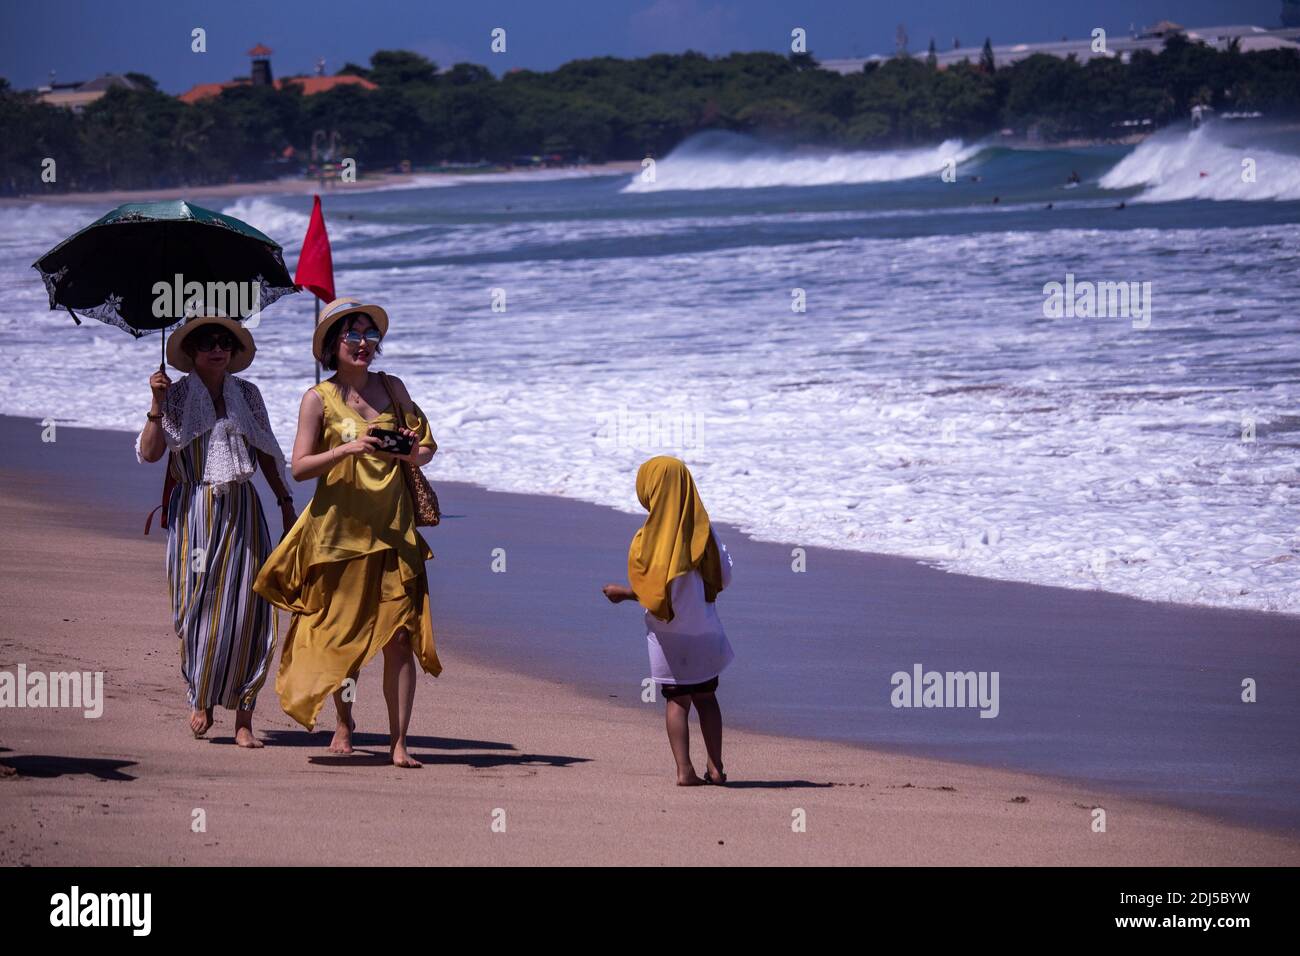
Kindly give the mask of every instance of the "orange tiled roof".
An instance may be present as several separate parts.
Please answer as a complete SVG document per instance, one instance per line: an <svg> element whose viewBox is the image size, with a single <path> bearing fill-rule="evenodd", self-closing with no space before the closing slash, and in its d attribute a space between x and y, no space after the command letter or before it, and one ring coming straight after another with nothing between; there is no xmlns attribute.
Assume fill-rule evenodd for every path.
<svg viewBox="0 0 1300 956"><path fill-rule="evenodd" d="M277 89L283 89L285 84L292 83L301 86L304 95L313 95L344 85L358 85L367 90L377 89L377 85L370 81L354 75L340 76L295 76L275 80L274 84ZM220 83L200 83L178 97L183 102L191 104L199 100L218 95L225 89L240 86L250 85L247 79Z"/></svg>
<svg viewBox="0 0 1300 956"><path fill-rule="evenodd" d="M224 88L237 85L233 83L203 83L195 86L178 97L182 102L191 103L209 97L219 95Z"/></svg>
<svg viewBox="0 0 1300 956"><path fill-rule="evenodd" d="M286 84L293 83L301 86L305 95L312 95L332 89L339 86L358 85L367 90L373 90L378 88L376 84L362 77L348 74L339 76L299 76L287 77L274 81L277 88L282 88Z"/></svg>

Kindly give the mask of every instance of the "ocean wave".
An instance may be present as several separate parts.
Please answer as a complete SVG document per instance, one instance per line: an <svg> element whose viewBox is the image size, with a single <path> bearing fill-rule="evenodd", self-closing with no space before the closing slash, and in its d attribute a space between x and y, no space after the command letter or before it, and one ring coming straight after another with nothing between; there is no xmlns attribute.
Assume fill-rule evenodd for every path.
<svg viewBox="0 0 1300 956"><path fill-rule="evenodd" d="M617 170L578 167L539 169L528 168L476 173L443 173L415 174L408 180L375 187L364 191L375 192L385 192L473 185L511 183L529 183L617 176L625 175ZM362 190L349 190L356 193Z"/></svg>
<svg viewBox="0 0 1300 956"><path fill-rule="evenodd" d="M1300 157L1263 146L1230 142L1230 133L1220 124L1208 124L1192 131L1166 131L1143 142L1102 177L1099 184L1102 188L1116 190L1146 187L1134 202L1166 202L1182 200L1251 201L1300 200Z"/></svg>
<svg viewBox="0 0 1300 956"><path fill-rule="evenodd" d="M300 244L306 232L310 217L309 213L291 209L269 198L255 196L241 198L221 209L222 213L244 221L286 248ZM332 219L326 226L332 237L338 230Z"/></svg>
<svg viewBox="0 0 1300 956"><path fill-rule="evenodd" d="M1286 334L1300 225L1293 221L1241 224L1243 210L1172 205L1144 209L1141 228L1103 228L1080 216L1071 228L1038 229L1026 214L997 231L956 232L950 221L916 233L861 236L837 230L844 220L891 211L863 199L864 186L757 202L754 193L689 194L629 203L612 182L543 192L544 215L483 218L480 197L412 193L341 203L330 219L340 291L383 302L394 322L382 364L401 376L431 415L441 447L430 476L635 509L632 477L640 460L660 451L687 458L716 518L767 540L914 556L953 571L1183 602L1298 613L1297 462L1297 341ZM103 211L10 207L0 211L10 249L0 260L1 325L14 357L0 369L0 412L127 430L136 428L160 341L51 313L32 259ZM248 375L261 386L279 439L291 442L302 392L312 382L310 296L277 302L257 332L258 358ZM1151 327L1139 331L1127 318L1047 319L1042 312L1044 282L1080 279L1152 282ZM310 197L254 197L225 207L287 245L305 232ZM978 159L990 171L1006 162L1034 168L1037 183L1057 183L1076 164L1087 181L1114 162L1110 148L1076 156L990 151ZM450 247L496 251L481 262L407 260L408 246L433 254ZM509 312L491 312L487 289L509 289ZM736 241L676 242L722 228ZM790 309L795 285L807 291L806 313ZM571 254L542 259L538 247L573 246Z"/></svg>
<svg viewBox="0 0 1300 956"><path fill-rule="evenodd" d="M286 260L297 257L310 220L310 205L305 212L285 206L282 199L260 196L242 198L220 209L224 214L236 217L262 232L281 245L286 254ZM327 233L332 243L352 240L382 238L409 231L412 226L354 219L325 208ZM303 197L297 197L299 203Z"/></svg>
<svg viewBox="0 0 1300 956"><path fill-rule="evenodd" d="M948 161L963 163L980 153L980 145L966 145L960 140L949 140L932 147L887 151L795 151L762 144L741 134L713 131L692 136L655 165L654 182L637 173L621 192L640 193L680 190L742 189L860 184L898 181L933 175L937 177Z"/></svg>
<svg viewBox="0 0 1300 956"><path fill-rule="evenodd" d="M91 224L110 210L113 206L34 202L28 205L17 205L0 209L0 249L29 250L40 248L32 259L43 254L67 237Z"/></svg>

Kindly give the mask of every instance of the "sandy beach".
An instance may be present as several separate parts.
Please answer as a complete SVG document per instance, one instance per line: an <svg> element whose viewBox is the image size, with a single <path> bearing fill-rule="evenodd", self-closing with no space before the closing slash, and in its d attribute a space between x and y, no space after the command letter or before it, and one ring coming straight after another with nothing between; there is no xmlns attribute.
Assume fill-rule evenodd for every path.
<svg viewBox="0 0 1300 956"><path fill-rule="evenodd" d="M120 205L124 203L183 199L194 200L235 199L246 196L271 195L309 195L316 193L326 196L383 189L415 188L422 184L471 181L478 177L498 178L502 176L525 177L553 175L575 176L632 173L640 170L640 163L634 160L543 169L528 167L489 171L386 173L367 174L350 183L332 179L323 184L315 178L297 178L151 189L34 193L13 197L0 197L0 208L39 203Z"/></svg>
<svg viewBox="0 0 1300 956"><path fill-rule="evenodd" d="M662 725L662 706L631 703L640 671L612 673L604 683L560 679L533 665L561 642L564 618L544 612L528 623L480 602L470 610L446 590L466 556L455 551L472 523L491 539L528 520L507 498L446 483L438 485L448 521L428 533L438 556L430 566L443 677L420 680L410 742L425 768L406 772L386 765L386 724L377 666L363 672L358 703L359 753L347 758L326 754L327 733L306 734L281 713L271 687L259 699L256 726L268 747L252 753L233 746L231 715L221 710L209 741L191 738L167 607L160 535L141 536L144 513L155 503L161 470L134 465L129 436L59 428L57 442L42 445L37 424L4 417L5 463L0 472L0 509L6 529L0 554L0 669L103 671L106 700L102 717L88 720L80 711L24 708L0 710L0 762L17 771L0 780L0 864L648 864L1293 865L1300 861L1300 840L1065 780L852 746L727 728L726 756L732 787L675 788ZM517 629L536 655L507 668L484 633ZM623 643L617 654L642 655L635 616L602 607ZM1091 832L1092 808L1106 809L1107 833ZM561 508L573 540L592 532ZM527 575L503 577L535 603ZM196 810L205 811L206 832L191 829ZM527 498L534 515L552 500ZM807 832L791 829L802 810Z"/></svg>

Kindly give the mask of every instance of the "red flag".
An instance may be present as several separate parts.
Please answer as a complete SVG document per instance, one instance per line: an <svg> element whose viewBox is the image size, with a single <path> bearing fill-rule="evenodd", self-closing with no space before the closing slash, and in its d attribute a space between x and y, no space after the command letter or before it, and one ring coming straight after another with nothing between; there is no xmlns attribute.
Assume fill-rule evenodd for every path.
<svg viewBox="0 0 1300 956"><path fill-rule="evenodd" d="M320 197L316 194L307 233L304 239L294 280L295 284L312 292L321 300L327 302L335 299L331 250L321 209Z"/></svg>

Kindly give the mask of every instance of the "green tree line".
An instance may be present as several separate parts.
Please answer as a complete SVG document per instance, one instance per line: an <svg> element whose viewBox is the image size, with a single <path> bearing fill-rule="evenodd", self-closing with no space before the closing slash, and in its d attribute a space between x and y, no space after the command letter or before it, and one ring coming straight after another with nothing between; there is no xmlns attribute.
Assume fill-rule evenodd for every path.
<svg viewBox="0 0 1300 956"><path fill-rule="evenodd" d="M237 86L190 106L160 91L149 77L131 73L140 89L116 87L78 114L40 102L35 93L16 91L0 78L0 193L209 184L299 171L317 130L337 131L340 156L355 157L361 172L387 169L405 161L418 167L447 162L508 162L521 155L540 153L597 161L662 156L685 137L704 129L722 129L836 147L870 148L925 143L952 136L976 138L1007 127L1047 139L1116 137L1130 130L1122 122L1148 119L1155 127L1186 118L1193 105L1260 111L1272 117L1300 115L1300 54L1296 50L1220 51L1175 35L1159 53L1136 51L1128 63L1100 57L1083 63L1042 54L999 67L987 45L981 61L937 69L930 56L869 61L860 73L845 75L822 69L811 54L737 53L712 58L695 52L630 59L603 57L572 61L552 71L514 70L498 78L482 66L462 62L446 70L409 51L376 51L366 67L348 63L339 73L367 77L377 89L346 85L309 97L291 83L282 88ZM41 183L42 162L57 160L57 183Z"/></svg>

